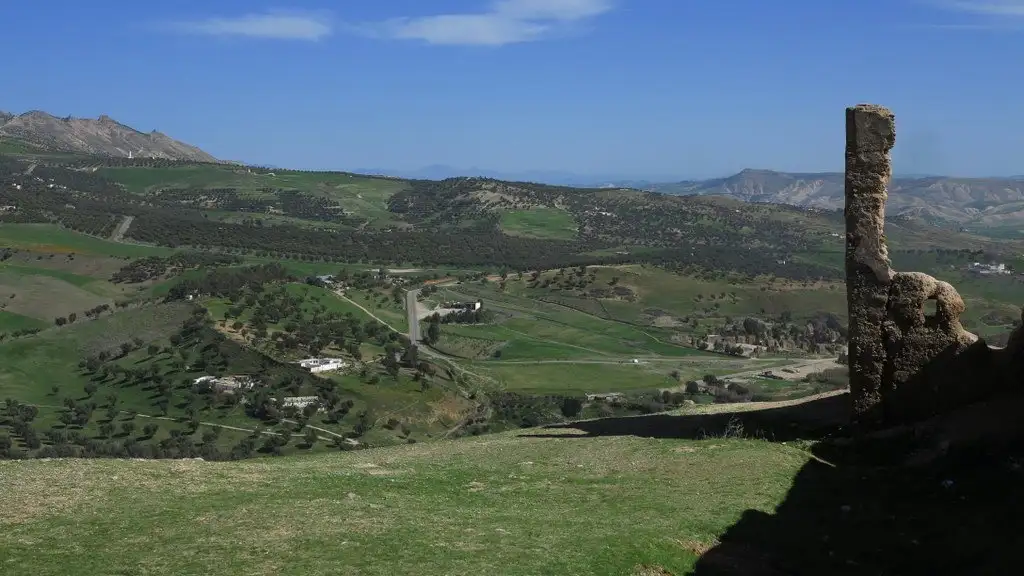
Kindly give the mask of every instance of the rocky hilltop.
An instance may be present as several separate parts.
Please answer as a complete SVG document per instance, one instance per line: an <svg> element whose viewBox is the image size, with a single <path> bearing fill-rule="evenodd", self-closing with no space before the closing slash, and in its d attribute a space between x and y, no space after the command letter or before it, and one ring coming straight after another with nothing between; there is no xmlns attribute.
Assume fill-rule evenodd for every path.
<svg viewBox="0 0 1024 576"><path fill-rule="evenodd" d="M104 115L96 119L73 118L69 117L59 118L42 111L31 111L18 115L0 112L0 139L12 139L36 145L50 150L113 157L145 157L206 162L218 162L216 158L196 147L176 140L156 131L144 133Z"/></svg>
<svg viewBox="0 0 1024 576"><path fill-rule="evenodd" d="M933 221L1006 225L1024 222L1024 179L1012 178L963 178L933 176L914 178L894 178L889 188L888 216L899 215ZM844 202L844 175L840 173L792 173L748 169L726 178L650 185L651 189L659 192L686 195L723 195L751 202L777 203L825 209L842 209Z"/></svg>

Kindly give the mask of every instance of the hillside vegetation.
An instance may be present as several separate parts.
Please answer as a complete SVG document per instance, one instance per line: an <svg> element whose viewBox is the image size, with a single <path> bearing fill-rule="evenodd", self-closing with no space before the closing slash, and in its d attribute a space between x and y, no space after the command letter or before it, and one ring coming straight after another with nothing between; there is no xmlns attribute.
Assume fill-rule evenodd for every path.
<svg viewBox="0 0 1024 576"><path fill-rule="evenodd" d="M472 178L429 181L177 161L66 155L52 150L0 157L0 287L0 383L0 396L14 401L3 419L11 456L112 455L222 459L347 449L431 440L597 416L644 414L695 404L797 398L845 386L845 369L837 363L846 340L840 214L700 197L680 198L624 189L582 189ZM970 261L1000 261L1021 268L1016 245L904 222L889 226L895 263L954 280L969 303L965 324L997 342L1018 322L1015 299L1020 283L1014 276L981 278L964 271ZM419 347L409 341L405 292L424 287L419 308L427 313L448 301L483 300L485 316L445 319ZM255 389L231 394L196 388L196 377L256 377ZM302 357L340 357L348 366L340 372L314 376L294 366ZM315 398L321 409L287 408L283 398ZM334 289L310 277L332 274L339 283Z"/></svg>

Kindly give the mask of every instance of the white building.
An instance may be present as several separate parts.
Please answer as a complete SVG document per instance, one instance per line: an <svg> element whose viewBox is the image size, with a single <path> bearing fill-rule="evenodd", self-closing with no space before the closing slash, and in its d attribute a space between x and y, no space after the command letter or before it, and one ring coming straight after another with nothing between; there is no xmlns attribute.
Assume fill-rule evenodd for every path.
<svg viewBox="0 0 1024 576"><path fill-rule="evenodd" d="M344 360L336 358L311 358L299 361L300 366L309 370L314 373L333 371L340 370L348 365Z"/></svg>
<svg viewBox="0 0 1024 576"><path fill-rule="evenodd" d="M978 262L974 262L969 266L969 270L983 275L1003 275L1010 274L1013 272L1007 268L1005 264L983 264Z"/></svg>
<svg viewBox="0 0 1024 576"><path fill-rule="evenodd" d="M308 396L304 397L285 397L280 400L283 407L294 407L299 409L303 409L310 405L317 405L319 409L319 398L316 396Z"/></svg>
<svg viewBox="0 0 1024 576"><path fill-rule="evenodd" d="M208 387L217 392L234 392L237 390L242 390L251 389L255 384L255 380L247 376L230 376L219 378L207 375L194 379L194 387Z"/></svg>

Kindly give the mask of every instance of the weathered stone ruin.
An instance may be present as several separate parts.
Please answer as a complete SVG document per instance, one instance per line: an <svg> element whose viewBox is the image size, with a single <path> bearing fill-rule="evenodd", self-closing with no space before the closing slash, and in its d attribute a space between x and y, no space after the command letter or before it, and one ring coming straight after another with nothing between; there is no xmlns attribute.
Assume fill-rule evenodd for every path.
<svg viewBox="0 0 1024 576"><path fill-rule="evenodd" d="M993 349L962 327L959 318L966 306L954 286L919 272L896 272L891 268L884 232L885 207L891 171L890 152L895 143L895 116L883 107L865 104L846 109L846 270L848 295L850 384L854 416L859 423L870 427L894 425L920 421L975 402L1024 389L1024 326L1016 330L1005 349ZM936 314L926 316L925 305L928 300L936 300Z"/></svg>

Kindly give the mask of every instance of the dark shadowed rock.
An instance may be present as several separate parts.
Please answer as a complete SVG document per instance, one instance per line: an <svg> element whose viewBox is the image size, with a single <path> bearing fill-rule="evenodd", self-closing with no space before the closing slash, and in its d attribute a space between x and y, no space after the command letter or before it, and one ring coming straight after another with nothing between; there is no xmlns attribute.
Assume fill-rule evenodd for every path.
<svg viewBox="0 0 1024 576"><path fill-rule="evenodd" d="M892 272L884 239L886 188L891 176L890 152L895 142L894 115L885 108L871 105L860 105L846 109L846 142L846 276L848 293L850 382L854 412L858 419L864 419L881 401L882 381L886 355L884 347L882 330Z"/></svg>
<svg viewBox="0 0 1024 576"><path fill-rule="evenodd" d="M894 115L887 109L873 105L859 105L846 110L846 265L849 317L849 351L852 409L858 423L870 426L903 424L917 422L1024 387L1024 327L1015 331L1005 349L995 351L963 328L959 319L966 306L954 287L923 273L896 273L891 269L884 234L885 207L891 171L890 152L895 142ZM936 301L936 313L930 317L925 312L928 300Z"/></svg>

